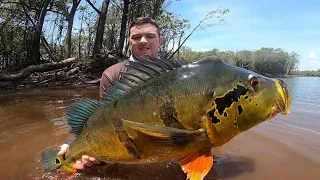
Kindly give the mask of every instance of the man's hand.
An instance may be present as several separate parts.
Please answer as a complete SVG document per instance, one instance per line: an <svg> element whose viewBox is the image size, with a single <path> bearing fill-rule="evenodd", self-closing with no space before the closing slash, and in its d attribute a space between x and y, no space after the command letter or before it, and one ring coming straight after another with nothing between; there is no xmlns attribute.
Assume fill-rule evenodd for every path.
<svg viewBox="0 0 320 180"><path fill-rule="evenodd" d="M97 165L101 164L101 161L97 160L96 158L87 156L88 155L84 155L83 154L82 159L76 161L74 165L75 168L79 170L86 170L84 169L89 168L93 166L93 165ZM58 155L62 156L66 154L66 153L69 149L69 145L67 144L63 144L61 147L60 152L59 150Z"/></svg>

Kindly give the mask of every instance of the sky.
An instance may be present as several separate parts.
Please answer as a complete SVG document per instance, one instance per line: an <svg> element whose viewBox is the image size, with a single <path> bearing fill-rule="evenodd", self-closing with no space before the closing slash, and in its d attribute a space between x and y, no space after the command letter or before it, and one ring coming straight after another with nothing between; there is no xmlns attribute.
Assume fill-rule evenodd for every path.
<svg viewBox="0 0 320 180"><path fill-rule="evenodd" d="M176 14L180 14L181 18L190 20L191 26L190 30L184 32L187 34L206 16L207 12L218 9L228 9L231 11L224 16L225 23L201 31L197 31L186 41L185 45L189 46L195 51L201 51L210 50L216 48L222 51L233 51L248 50L253 51L261 49L263 47L280 48L289 53L294 52L300 55L298 68L301 70L315 70L320 69L320 0L224 0L181 0L179 1L173 0L167 9Z"/></svg>

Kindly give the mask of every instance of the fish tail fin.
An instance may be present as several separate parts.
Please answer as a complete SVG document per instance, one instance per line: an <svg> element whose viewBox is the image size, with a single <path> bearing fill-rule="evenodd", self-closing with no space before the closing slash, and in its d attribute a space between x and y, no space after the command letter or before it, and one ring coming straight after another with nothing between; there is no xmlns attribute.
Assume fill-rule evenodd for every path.
<svg viewBox="0 0 320 180"><path fill-rule="evenodd" d="M208 173L211 169L213 165L213 157L208 149L204 152L196 152L188 154L180 159L179 162L185 174L186 172L187 174L187 179L192 180L203 180L203 179Z"/></svg>
<svg viewBox="0 0 320 180"><path fill-rule="evenodd" d="M42 158L41 162L42 166L49 170L53 170L57 169L61 165L61 161L59 159L57 153L60 151L58 150L46 150L41 153Z"/></svg>

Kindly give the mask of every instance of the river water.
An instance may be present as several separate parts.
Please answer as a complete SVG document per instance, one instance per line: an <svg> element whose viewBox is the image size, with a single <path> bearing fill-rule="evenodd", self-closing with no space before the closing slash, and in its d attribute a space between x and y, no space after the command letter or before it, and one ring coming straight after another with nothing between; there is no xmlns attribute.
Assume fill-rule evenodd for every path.
<svg viewBox="0 0 320 180"><path fill-rule="evenodd" d="M215 165L205 179L223 179L246 180L250 179L273 180L283 179L298 180L320 180L320 78L312 77L298 77L283 79L289 84L293 97L291 112L288 116L277 115L272 121L263 123L246 132L239 135L223 146L215 150L217 157ZM79 99L88 98L98 99L98 87L88 87L84 88L68 88L25 90L10 92L0 92L0 179L61 179L67 178L44 171L40 164L41 152L47 149L59 148L61 144L73 138L68 133L69 128L66 122L65 114L68 105ZM172 162L158 164L146 165L115 165L109 168L101 167L92 168L78 177L76 179L182 179L186 178L178 165Z"/></svg>

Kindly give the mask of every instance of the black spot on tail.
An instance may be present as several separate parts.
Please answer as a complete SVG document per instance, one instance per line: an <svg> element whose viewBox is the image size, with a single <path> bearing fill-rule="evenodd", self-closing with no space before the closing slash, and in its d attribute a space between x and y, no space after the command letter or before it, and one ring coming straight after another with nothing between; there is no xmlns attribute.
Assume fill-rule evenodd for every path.
<svg viewBox="0 0 320 180"><path fill-rule="evenodd" d="M55 162L58 166L61 162L57 157L55 160Z"/></svg>
<svg viewBox="0 0 320 180"><path fill-rule="evenodd" d="M134 143L134 142L129 136L123 127L123 124L121 120L115 118L111 120L115 128L115 131L118 135L118 137L120 141L126 149L128 153L132 155L138 159L141 159L141 153L138 149Z"/></svg>
<svg viewBox="0 0 320 180"><path fill-rule="evenodd" d="M238 102L239 98L247 93L248 89L245 88L245 87L238 85L236 85L238 86L231 91L227 93L224 97L220 98L218 98L214 100L217 106L218 111L220 115L222 115L225 109L231 106L233 102Z"/></svg>
<svg viewBox="0 0 320 180"><path fill-rule="evenodd" d="M165 99L160 105L159 109L160 113L160 117L165 125L165 126L170 127L178 128L181 129L185 129L185 128L180 122L177 118L177 112L174 105L174 98L170 95L168 95Z"/></svg>

